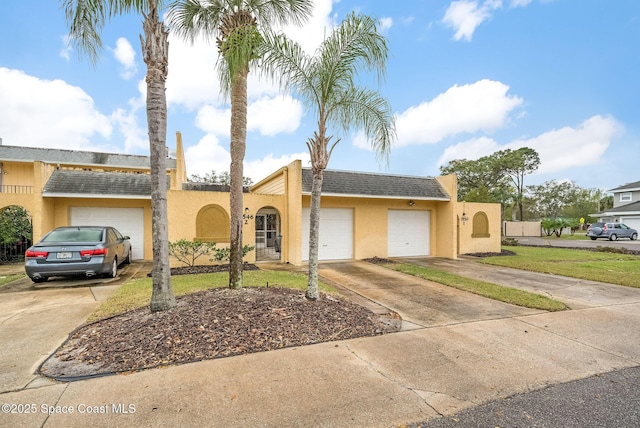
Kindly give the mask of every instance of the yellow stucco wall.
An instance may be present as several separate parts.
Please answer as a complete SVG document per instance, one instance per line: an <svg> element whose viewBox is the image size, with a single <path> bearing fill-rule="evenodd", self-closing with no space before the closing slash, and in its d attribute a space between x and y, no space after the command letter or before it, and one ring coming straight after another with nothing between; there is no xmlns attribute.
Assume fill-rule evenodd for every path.
<svg viewBox="0 0 640 428"><path fill-rule="evenodd" d="M33 163L11 162L2 161L2 174L0 178L3 186L34 186L34 167ZM20 192L20 189L16 190Z"/></svg>
<svg viewBox="0 0 640 428"><path fill-rule="evenodd" d="M457 226L459 230L459 244L458 253L463 254L483 252L501 252L501 208L500 204L494 203L483 203L457 202L455 206ZM484 212L487 217L489 225L489 237L473 237L473 222L474 216L479 212ZM461 221L464 213L467 218L466 222Z"/></svg>
<svg viewBox="0 0 640 428"><path fill-rule="evenodd" d="M477 252L500 252L500 205L457 202L457 179L455 175L435 177L451 197L451 201L416 201L411 207L408 200L323 196L321 206L325 208L352 208L354 212L354 258L387 257L388 210L421 210L430 212L430 256L456 258L458 254ZM42 189L57 166L40 162L28 163L4 162L3 168L8 174L3 175L3 184L29 185L34 187L31 194L0 193L0 208L10 205L19 205L26 208L33 220L34 242L52 228L69 224L70 209L77 207L144 208L144 259L152 260L151 204L150 199L42 198ZM255 246L255 215L261 208L274 207L280 215L282 240L281 249L281 262L302 265L302 208L310 206L310 196L302 194L302 163L298 160L275 172L266 179L252 187L252 193L244 194L244 206L249 217L243 227L243 243ZM229 216L229 193L218 192L182 191L181 186L186 174L181 136L177 133L177 169L171 172L171 188L168 192L169 241L198 238L197 224L198 214L204 207L214 205ZM485 212L489 221L489 237L473 237L473 215L480 211ZM219 248L226 246L219 227L207 228L213 231ZM254 250L244 260L254 262L256 258ZM464 213L469 220L465 224L460 221ZM197 262L208 262L205 256ZM172 265L179 264L172 260Z"/></svg>
<svg viewBox="0 0 640 428"><path fill-rule="evenodd" d="M449 215L448 202L438 201L425 201L415 200L413 206L409 205L408 199L396 199L355 198L325 196L321 197L321 208L351 208L355 211L353 219L354 225L354 259L361 259L388 256L388 210L428 211L430 215L430 256L450 257L450 253L456 250L448 248L453 244L444 245L439 241L448 234L441 231L443 219L443 213ZM302 195L302 207L308 208L310 204L310 195Z"/></svg>
<svg viewBox="0 0 640 428"><path fill-rule="evenodd" d="M229 215L229 193L223 192L189 191L179 191L169 190L168 195L169 241L172 242L181 239L193 240L197 237L197 215L204 207L215 205L219 207ZM278 210L282 218L281 223L284 228L285 197L281 195L271 195L249 194L244 193L244 207L249 209L247 213L248 217L243 225L243 245L255 246L255 215L261 208L272 207ZM251 251L244 259L248 262L255 262L255 251ZM221 248L229 246L229 241L216 240L217 247ZM207 264L207 256L197 259L199 263ZM284 248L287 238L283 232L283 246ZM172 259L172 265L177 265L176 261Z"/></svg>

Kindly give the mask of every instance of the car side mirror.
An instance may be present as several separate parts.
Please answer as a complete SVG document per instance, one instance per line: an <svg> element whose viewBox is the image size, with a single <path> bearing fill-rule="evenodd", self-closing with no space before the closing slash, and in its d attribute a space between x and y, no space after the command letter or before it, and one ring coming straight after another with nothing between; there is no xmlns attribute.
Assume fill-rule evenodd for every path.
<svg viewBox="0 0 640 428"><path fill-rule="evenodd" d="M128 236L123 236L123 240L130 240L130 237Z"/></svg>

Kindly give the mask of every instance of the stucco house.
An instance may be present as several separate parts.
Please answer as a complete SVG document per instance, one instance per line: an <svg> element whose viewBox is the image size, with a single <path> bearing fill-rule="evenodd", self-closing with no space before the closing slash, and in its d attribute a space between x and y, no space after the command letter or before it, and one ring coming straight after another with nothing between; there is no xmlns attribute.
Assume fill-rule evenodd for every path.
<svg viewBox="0 0 640 428"><path fill-rule="evenodd" d="M457 202L457 178L453 175L432 178L327 170L324 176L321 216L319 259L324 260L349 260L373 257L414 256L434 256L452 258L464 253L500 251L500 204ZM55 226L69 225L110 224L131 237L134 259L152 259L150 179L149 157L143 156L0 145L0 209L13 205L23 206L31 214L34 242ZM256 248L245 257L247 261L275 260L296 265L304 264L308 257L309 213L312 172L299 161L295 161L248 188L244 194L244 219L243 242ZM170 241L181 239L198 239L217 243L221 247L229 243L229 193L226 187L188 183L181 135L177 133L175 155L168 158L167 169L169 180L167 197Z"/></svg>
<svg viewBox="0 0 640 428"><path fill-rule="evenodd" d="M635 229L640 230L640 181L629 183L607 191L613 193L613 208L591 215L598 218L598 221L607 222L617 222L625 224L630 227Z"/></svg>

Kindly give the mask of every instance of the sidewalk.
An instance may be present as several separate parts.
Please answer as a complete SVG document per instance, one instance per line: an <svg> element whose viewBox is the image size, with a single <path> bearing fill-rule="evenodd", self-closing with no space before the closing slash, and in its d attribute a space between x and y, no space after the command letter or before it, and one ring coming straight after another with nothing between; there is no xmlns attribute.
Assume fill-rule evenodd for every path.
<svg viewBox="0 0 640 428"><path fill-rule="evenodd" d="M440 323L382 336L327 343L196 363L66 384L45 382L34 388L21 386L0 395L3 403L14 404L23 413L27 403L32 414L0 413L0 426L54 427L205 426L225 427L244 426L272 426L391 427L454 413L482 403L550 385L640 364L640 290L635 291L600 300L587 295L571 297L582 309L552 313L524 313L494 312L493 306L480 296L464 296L465 307L483 307L483 319L447 319ZM321 274L349 288L366 300L382 287L406 297L396 305L416 319L429 320L429 298L425 299L422 307L408 301L423 294L436 301L445 291L438 285L362 262L321 264ZM32 361L41 359L25 345L14 357ZM25 312L20 322L31 328L38 323ZM537 280L552 289L554 276L543 276ZM601 284L600 293L614 292L619 286ZM457 301L444 299L438 303L444 307ZM0 296L0 307L5 308L7 294ZM501 268L495 269L495 276L505 275ZM1 336L0 343L6 346L6 336ZM461 309L451 306L449 314ZM16 293L26 298L32 293Z"/></svg>

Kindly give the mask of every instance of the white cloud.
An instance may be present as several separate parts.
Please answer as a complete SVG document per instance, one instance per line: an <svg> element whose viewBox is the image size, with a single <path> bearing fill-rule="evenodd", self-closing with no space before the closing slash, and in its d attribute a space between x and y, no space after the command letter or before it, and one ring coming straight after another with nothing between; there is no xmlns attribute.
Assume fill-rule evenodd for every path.
<svg viewBox="0 0 640 428"><path fill-rule="evenodd" d="M248 130L253 131L257 131L266 136L274 136L281 133L285 133L289 134L295 132L299 126L304 112L301 103L297 100L289 96L277 96L275 97L263 97L249 104L247 116L248 126Z"/></svg>
<svg viewBox="0 0 640 428"><path fill-rule="evenodd" d="M169 51L169 67L166 85L167 102L168 106L181 105L191 111L196 110L205 104L219 105L224 101L221 96L216 69L217 49L214 42L210 44L202 39L198 39L192 44L170 34L169 39L170 46Z"/></svg>
<svg viewBox="0 0 640 428"><path fill-rule="evenodd" d="M485 21L491 18L494 11L503 7L503 0L486 0L482 3L474 0L458 0L452 2L447 9L442 21L445 25L454 29L454 40L463 40L470 41L477 27ZM509 9L528 6L533 0L509 0Z"/></svg>
<svg viewBox="0 0 640 428"><path fill-rule="evenodd" d="M472 139L447 147L438 161L437 165L440 166L445 164L452 160L457 159L477 160L482 157L500 150L498 143L493 139L486 137L482 137Z"/></svg>
<svg viewBox="0 0 640 428"><path fill-rule="evenodd" d="M443 23L448 26L453 28L455 32L454 37L455 40L465 40L470 41L476 28L483 22L492 16L492 11L502 7L502 0L487 0L481 5L476 1L460 0L458 1L453 1L448 8L443 19Z"/></svg>
<svg viewBox="0 0 640 428"><path fill-rule="evenodd" d="M127 153L148 150L149 148L148 130L144 129L139 126L135 108L129 111L119 108L111 116L112 121L117 124L120 132L124 137L124 151Z"/></svg>
<svg viewBox="0 0 640 428"><path fill-rule="evenodd" d="M380 30L383 33L389 30L393 25L393 19L390 17L384 17L379 20Z"/></svg>
<svg viewBox="0 0 640 428"><path fill-rule="evenodd" d="M288 154L282 155L278 157L274 157L273 154L268 154L265 158L256 160L244 161L244 175L251 178L255 184L272 173L296 160L301 160L303 168L309 166L310 157L308 152L299 152L301 153Z"/></svg>
<svg viewBox="0 0 640 428"><path fill-rule="evenodd" d="M540 155L541 165L536 173L552 173L575 167L582 167L601 162L601 157L609 146L613 138L623 133L623 126L613 118L609 116L596 115L586 120L576 127L565 127L546 132L536 137L516 140L501 146L491 138L480 138L465 141L447 148L439 160L437 165L443 165L454 159L465 159L474 160L493 153L499 150L527 147L534 149Z"/></svg>
<svg viewBox="0 0 640 428"><path fill-rule="evenodd" d="M304 112L300 102L288 96L278 96L272 97L264 96L248 104L247 110L247 130L257 132L266 136L273 136L283 133L289 134L295 132L299 126ZM230 126L231 112L230 108L206 105L199 109L196 118L196 126L205 132L228 138L230 134Z"/></svg>
<svg viewBox="0 0 640 428"><path fill-rule="evenodd" d="M302 27L298 27L290 25L283 28L283 31L291 38L300 44L307 53L313 53L326 37L330 34L332 30L337 24L337 18L332 12L333 3L338 1L328 0L314 0L314 9L311 17Z"/></svg>
<svg viewBox="0 0 640 428"><path fill-rule="evenodd" d="M227 138L230 136L230 126L231 110L228 108L217 108L211 105L206 105L199 109L196 118L196 126L200 129L208 133Z"/></svg>
<svg viewBox="0 0 640 428"><path fill-rule="evenodd" d="M60 37L62 41L64 47L59 51L59 56L64 59L69 63L71 56L72 51L73 53L73 49L70 44L70 37L67 35Z"/></svg>
<svg viewBox="0 0 640 428"><path fill-rule="evenodd" d="M185 157L189 176L196 174L203 175L212 171L219 173L225 171L229 171L230 161L230 155L227 149L220 145L219 141L215 135L209 134L204 137L195 145L185 149ZM251 178L255 184L256 183L280 168L287 165L293 161L299 159L303 161L303 166L307 166L310 158L308 153L302 151L301 153L285 154L280 156L276 156L269 154L265 157L261 159L249 160L244 160L244 175Z"/></svg>
<svg viewBox="0 0 640 428"><path fill-rule="evenodd" d="M132 46L126 38L121 37L117 39L115 48L111 50L115 59L119 62L122 67L120 74L121 77L126 80L131 79L137 72L137 66L135 60L136 54Z"/></svg>
<svg viewBox="0 0 640 428"><path fill-rule="evenodd" d="M413 106L398 114L396 121L397 135L396 148L413 144L425 144L438 143L447 137L462 133L473 133L481 130L486 132L502 128L508 123L510 113L524 102L518 96L508 95L509 86L501 82L484 79L474 83L460 86L456 85L439 95L431 101L424 102L417 106Z"/></svg>
<svg viewBox="0 0 640 428"><path fill-rule="evenodd" d="M96 109L92 98L79 87L72 86L62 80L46 80L37 78L20 71L0 67L0 134L4 139L5 144L24 146L95 150L101 149L91 144L92 138L97 135L107 138L111 135L112 126L108 117L102 114Z"/></svg>
<svg viewBox="0 0 640 428"><path fill-rule="evenodd" d="M584 121L577 127L566 127L552 130L530 139L513 141L506 148L516 149L523 147L531 147L539 153L541 160L541 164L538 173L550 173L578 166L585 166L602 162L602 156L611 143L612 139L622 133L624 129L623 125L610 116L596 115Z"/></svg>
<svg viewBox="0 0 640 428"><path fill-rule="evenodd" d="M203 175L212 171L220 172L229 170L230 160L230 155L228 151L219 144L218 138L215 135L209 134L204 137L196 144L185 149L185 157L187 168L187 172L189 176L196 174Z"/></svg>

